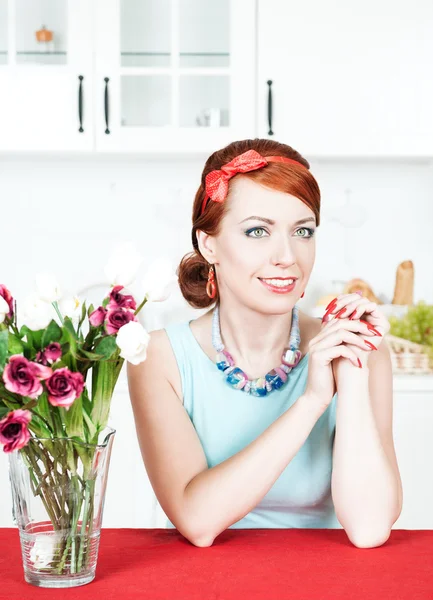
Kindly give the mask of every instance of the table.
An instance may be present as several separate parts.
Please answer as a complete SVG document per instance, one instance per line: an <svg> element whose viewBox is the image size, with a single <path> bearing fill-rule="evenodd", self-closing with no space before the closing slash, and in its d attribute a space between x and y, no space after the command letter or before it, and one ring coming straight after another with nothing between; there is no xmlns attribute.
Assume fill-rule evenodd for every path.
<svg viewBox="0 0 433 600"><path fill-rule="evenodd" d="M343 529L233 529L222 532L209 548L194 547L175 529L102 529L96 577L90 584L69 589L51 589L35 587L24 582L18 528L0 528L0 600L65 599L127 600L131 599L180 600L337 600L433 600L433 530L393 530L387 542L380 547L360 549L352 545Z"/></svg>

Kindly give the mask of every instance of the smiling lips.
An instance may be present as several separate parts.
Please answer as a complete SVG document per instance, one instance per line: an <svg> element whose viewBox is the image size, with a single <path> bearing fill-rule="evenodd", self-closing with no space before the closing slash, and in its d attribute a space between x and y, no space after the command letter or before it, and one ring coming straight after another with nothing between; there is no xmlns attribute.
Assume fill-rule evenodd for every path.
<svg viewBox="0 0 433 600"><path fill-rule="evenodd" d="M260 281L269 289L274 292L281 293L286 293L291 291L295 288L296 278L259 278Z"/></svg>

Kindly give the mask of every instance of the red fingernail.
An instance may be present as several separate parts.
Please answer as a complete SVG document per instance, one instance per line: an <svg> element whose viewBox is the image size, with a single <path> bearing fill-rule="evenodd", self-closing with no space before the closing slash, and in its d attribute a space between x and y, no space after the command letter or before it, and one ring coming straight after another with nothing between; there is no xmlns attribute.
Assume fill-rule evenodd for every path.
<svg viewBox="0 0 433 600"><path fill-rule="evenodd" d="M346 308L342 308L341 310L337 312L335 316L336 318L340 318L343 313L346 312Z"/></svg>
<svg viewBox="0 0 433 600"><path fill-rule="evenodd" d="M356 308L351 315L349 317L350 320L353 320L356 313Z"/></svg>
<svg viewBox="0 0 433 600"><path fill-rule="evenodd" d="M374 350L377 350L377 347L376 347L370 342L366 340L364 340L365 344L369 347Z"/></svg>
<svg viewBox="0 0 433 600"><path fill-rule="evenodd" d="M328 305L325 310L327 311L327 310L331 308L332 305L334 308L337 303L337 298L334 298Z"/></svg>
<svg viewBox="0 0 433 600"><path fill-rule="evenodd" d="M359 368L362 368L362 364L359 358L358 359Z"/></svg>
<svg viewBox="0 0 433 600"><path fill-rule="evenodd" d="M368 325L368 329L373 332L377 335L382 337L382 334L373 327L374 326Z"/></svg>
<svg viewBox="0 0 433 600"><path fill-rule="evenodd" d="M333 309L334 311L335 306L331 306L325 313L322 318L322 324L328 316L332 311Z"/></svg>

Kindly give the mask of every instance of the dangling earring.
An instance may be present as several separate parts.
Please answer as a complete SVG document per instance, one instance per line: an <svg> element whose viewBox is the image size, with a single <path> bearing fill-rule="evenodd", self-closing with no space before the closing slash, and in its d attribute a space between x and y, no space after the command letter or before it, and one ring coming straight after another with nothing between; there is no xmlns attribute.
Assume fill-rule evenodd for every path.
<svg viewBox="0 0 433 600"><path fill-rule="evenodd" d="M206 286L206 292L208 296L212 299L215 298L217 290L216 291L215 277L213 265L210 265L208 276L208 280Z"/></svg>
<svg viewBox="0 0 433 600"><path fill-rule="evenodd" d="M301 298L303 298L305 294L305 292L303 292L301 296Z"/></svg>

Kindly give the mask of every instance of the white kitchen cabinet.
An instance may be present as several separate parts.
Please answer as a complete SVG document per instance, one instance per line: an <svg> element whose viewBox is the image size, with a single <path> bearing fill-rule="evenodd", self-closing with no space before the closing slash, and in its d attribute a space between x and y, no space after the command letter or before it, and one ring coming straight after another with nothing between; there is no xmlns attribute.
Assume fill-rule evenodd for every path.
<svg viewBox="0 0 433 600"><path fill-rule="evenodd" d="M196 0L95 0L95 64L96 149L100 152L212 152L236 139L255 136L255 3L250 0L223 0L216 2Z"/></svg>
<svg viewBox="0 0 433 600"><path fill-rule="evenodd" d="M404 0L365 0L359 3L352 0L306 0L302 2L291 0L258 0L258 135L287 143L308 157L404 157L431 156L433 152L433 78L431 74L431 58L433 54L433 1L419 0L409 3ZM268 123L269 89L272 96L272 124Z"/></svg>
<svg viewBox="0 0 433 600"><path fill-rule="evenodd" d="M89 0L0 0L0 151L89 151L93 149L92 86L93 80L92 51L92 8ZM36 34L43 26L54 34L52 41L36 41Z"/></svg>

